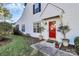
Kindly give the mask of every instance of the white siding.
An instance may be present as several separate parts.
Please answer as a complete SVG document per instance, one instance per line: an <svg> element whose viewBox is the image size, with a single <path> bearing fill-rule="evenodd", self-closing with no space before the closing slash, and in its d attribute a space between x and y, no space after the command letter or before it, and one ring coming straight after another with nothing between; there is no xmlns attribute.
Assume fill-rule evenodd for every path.
<svg viewBox="0 0 79 59"><path fill-rule="evenodd" d="M20 21L17 22L17 25L19 23L20 25L25 24L26 27L25 35L27 33L31 34L31 36L38 37L40 35L40 33L35 33L33 32L33 24L34 22L37 22L43 19L43 18L46 18L50 16L51 17L53 15L56 16L56 7L54 7L55 9L53 10L53 7L50 5L51 7L49 7L49 4L45 11L43 12L46 13L47 12L47 14L43 14L41 15L41 14L47 4L41 4L41 12L35 14L33 14L33 4L31 4L29 3L29 4L28 3L21 19L20 19ZM53 10L53 13L50 15L51 12L50 11L49 9L52 9ZM55 10L55 13L54 13L54 10ZM44 16L42 17L42 16ZM40 16L41 15L41 16ZM20 27L21 28L21 27ZM21 30L21 29L20 30Z"/></svg>
<svg viewBox="0 0 79 59"><path fill-rule="evenodd" d="M56 5L63 9L65 12L64 16L63 17L63 22L64 24L68 24L69 25L71 29L69 33L67 33L67 38L71 39L70 40L70 43L73 44L74 44L74 38L77 36L79 36L79 4L77 3L73 3L69 4L67 3L65 4L54 4Z"/></svg>
<svg viewBox="0 0 79 59"><path fill-rule="evenodd" d="M41 16L41 13L44 9L47 4L42 4L41 9L42 7L41 12L37 13L33 15L33 4L28 3L26 6L25 10L22 17L21 18L18 22L15 23L20 25L20 31L21 29L21 25L24 24L25 24L26 29L25 34L28 33L32 36L37 37L38 37L39 34L37 33L33 33L33 22L39 21L45 18L52 17L53 16L60 15L61 14L61 10L60 10L54 6L50 5L48 5L48 6L45 10ZM79 36L79 26L78 28L79 22L79 4L72 4L74 3L70 4L57 4L55 3L53 4L61 8L65 11L65 14L63 16L63 22L64 24L68 24L70 26L71 30L68 34L67 32L67 38L71 39L70 40L70 43L73 44L74 44L74 38L77 36ZM46 37L48 40L48 33L49 32L45 31L42 33L46 40ZM58 33L57 36L57 40L60 40L61 37L62 39L61 35L62 37L61 33L57 32ZM61 21L57 21L57 25L59 22ZM46 28L48 28L47 25Z"/></svg>

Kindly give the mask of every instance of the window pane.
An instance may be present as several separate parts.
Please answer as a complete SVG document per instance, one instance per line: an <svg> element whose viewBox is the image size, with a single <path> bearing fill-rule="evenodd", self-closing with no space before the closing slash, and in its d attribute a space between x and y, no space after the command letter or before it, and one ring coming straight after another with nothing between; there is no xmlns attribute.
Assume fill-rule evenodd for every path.
<svg viewBox="0 0 79 59"><path fill-rule="evenodd" d="M35 9L39 8L39 3L36 3L35 5Z"/></svg>
<svg viewBox="0 0 79 59"><path fill-rule="evenodd" d="M40 25L42 24L38 23L34 23L33 26L33 32L40 33L41 31L41 26Z"/></svg>
<svg viewBox="0 0 79 59"><path fill-rule="evenodd" d="M19 25L16 25L16 30L19 30Z"/></svg>
<svg viewBox="0 0 79 59"><path fill-rule="evenodd" d="M22 31L25 32L25 25L22 25Z"/></svg>
<svg viewBox="0 0 79 59"><path fill-rule="evenodd" d="M33 32L36 32L36 28L33 28Z"/></svg>
<svg viewBox="0 0 79 59"><path fill-rule="evenodd" d="M37 33L40 33L40 28L38 26L37 31Z"/></svg>
<svg viewBox="0 0 79 59"><path fill-rule="evenodd" d="M33 5L33 14L37 13L41 11L41 3L37 3Z"/></svg>

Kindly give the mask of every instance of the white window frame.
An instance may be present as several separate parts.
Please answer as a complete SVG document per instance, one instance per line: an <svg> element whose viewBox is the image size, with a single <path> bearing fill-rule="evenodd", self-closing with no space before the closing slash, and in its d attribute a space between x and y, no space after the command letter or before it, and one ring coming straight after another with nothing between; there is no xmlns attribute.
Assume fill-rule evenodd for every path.
<svg viewBox="0 0 79 59"><path fill-rule="evenodd" d="M35 23L33 23L33 32L36 33L41 33L41 23L39 22ZM39 25L38 26L38 24L39 24ZM34 29L35 29L35 30L34 31Z"/></svg>

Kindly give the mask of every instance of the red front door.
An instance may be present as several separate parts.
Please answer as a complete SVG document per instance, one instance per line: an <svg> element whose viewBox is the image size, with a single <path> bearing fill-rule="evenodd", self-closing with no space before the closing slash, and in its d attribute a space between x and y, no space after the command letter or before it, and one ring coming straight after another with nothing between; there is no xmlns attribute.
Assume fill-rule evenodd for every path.
<svg viewBox="0 0 79 59"><path fill-rule="evenodd" d="M57 39L56 38L56 21L50 21L49 24L49 38Z"/></svg>

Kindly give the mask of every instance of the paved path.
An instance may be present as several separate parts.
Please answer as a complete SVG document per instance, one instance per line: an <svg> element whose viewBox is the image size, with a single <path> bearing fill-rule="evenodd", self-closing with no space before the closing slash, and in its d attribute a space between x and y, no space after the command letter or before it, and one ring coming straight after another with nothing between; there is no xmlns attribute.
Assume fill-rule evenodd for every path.
<svg viewBox="0 0 79 59"><path fill-rule="evenodd" d="M55 45L44 41L37 43L30 46L32 47L36 50L37 50L48 56L74 56L72 53L66 52L55 48L54 46Z"/></svg>

